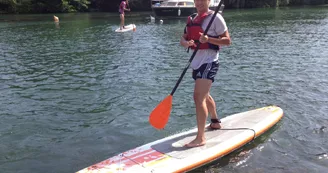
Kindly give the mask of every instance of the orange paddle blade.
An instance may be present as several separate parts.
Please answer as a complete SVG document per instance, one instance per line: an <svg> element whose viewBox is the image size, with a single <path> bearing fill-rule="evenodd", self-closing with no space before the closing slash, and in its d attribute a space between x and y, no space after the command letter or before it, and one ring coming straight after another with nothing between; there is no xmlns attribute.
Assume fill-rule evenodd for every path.
<svg viewBox="0 0 328 173"><path fill-rule="evenodd" d="M170 115L172 105L172 101L173 97L172 95L168 95L165 99L161 101L157 107L152 111L149 117L149 121L152 126L157 129L163 129L167 123Z"/></svg>

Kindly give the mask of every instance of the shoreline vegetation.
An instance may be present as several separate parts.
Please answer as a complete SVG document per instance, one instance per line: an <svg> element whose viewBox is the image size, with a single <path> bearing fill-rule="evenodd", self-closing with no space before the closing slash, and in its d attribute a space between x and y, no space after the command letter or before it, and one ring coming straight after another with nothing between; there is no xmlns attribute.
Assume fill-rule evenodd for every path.
<svg viewBox="0 0 328 173"><path fill-rule="evenodd" d="M0 14L21 14L44 13L63 13L86 12L117 12L119 4L122 0L56 0L0 0ZM224 0L225 9L233 9L256 8L261 8L280 7L293 6L316 5L321 5L328 6L328 0ZM129 4L132 11L150 11L150 0L129 0Z"/></svg>

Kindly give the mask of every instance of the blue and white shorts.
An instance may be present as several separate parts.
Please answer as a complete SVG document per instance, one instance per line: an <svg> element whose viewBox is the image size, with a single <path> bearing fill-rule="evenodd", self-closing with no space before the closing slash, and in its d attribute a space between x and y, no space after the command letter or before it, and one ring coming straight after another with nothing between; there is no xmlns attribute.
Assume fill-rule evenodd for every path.
<svg viewBox="0 0 328 173"><path fill-rule="evenodd" d="M218 71L219 67L219 61L217 61L210 63L206 63L202 65L197 69L192 71L192 78L195 80L200 78L201 79L207 79L212 80L213 83L214 81L214 79Z"/></svg>

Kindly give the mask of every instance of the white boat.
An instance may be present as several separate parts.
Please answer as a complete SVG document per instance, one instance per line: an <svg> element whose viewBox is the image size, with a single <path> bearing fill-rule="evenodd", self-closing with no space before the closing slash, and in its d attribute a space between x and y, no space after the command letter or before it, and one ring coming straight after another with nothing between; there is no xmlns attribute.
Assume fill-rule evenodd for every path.
<svg viewBox="0 0 328 173"><path fill-rule="evenodd" d="M153 12L155 16L160 17L181 17L188 16L192 14L197 12L195 7L194 0L152 0L151 3L151 7ZM211 0L210 5L210 9L214 11L220 2L220 0ZM224 7L223 3L218 13L222 13Z"/></svg>

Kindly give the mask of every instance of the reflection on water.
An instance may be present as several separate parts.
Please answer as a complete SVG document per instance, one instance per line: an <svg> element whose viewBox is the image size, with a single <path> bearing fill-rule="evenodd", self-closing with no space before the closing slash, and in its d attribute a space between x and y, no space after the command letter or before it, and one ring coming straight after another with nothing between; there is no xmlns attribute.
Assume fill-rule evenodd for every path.
<svg viewBox="0 0 328 173"><path fill-rule="evenodd" d="M1 169L6 172L73 172L105 159L115 154L190 128L196 125L192 96L193 86L190 71L188 71L174 96L172 113L166 131L156 131L148 123L148 114L172 89L190 57L178 43L185 24L186 19L164 19L162 25L158 19L151 21L149 13L137 13L127 16L126 23L136 23L138 31L117 34L113 32L119 25L118 14L102 13L92 14L59 14L60 23L54 23L52 15L0 15L0 118L0 156ZM282 107L285 113L284 119L269 132L245 147L213 163L190 172L324 172L328 169L327 150L328 99L327 90L328 79L326 76L328 64L326 59L328 23L326 8L316 8L231 10L224 13L231 35L233 43L230 47L223 47L220 57L220 70L210 94L216 99L220 117L272 104Z"/></svg>

